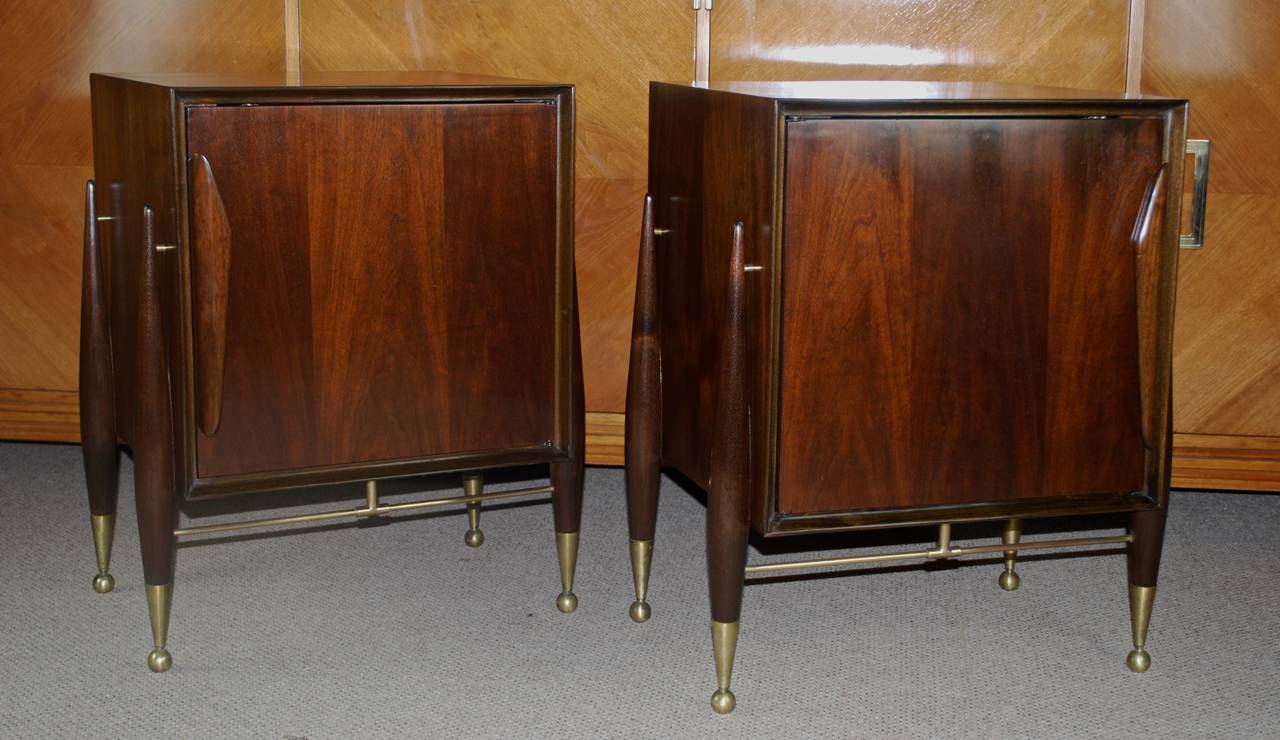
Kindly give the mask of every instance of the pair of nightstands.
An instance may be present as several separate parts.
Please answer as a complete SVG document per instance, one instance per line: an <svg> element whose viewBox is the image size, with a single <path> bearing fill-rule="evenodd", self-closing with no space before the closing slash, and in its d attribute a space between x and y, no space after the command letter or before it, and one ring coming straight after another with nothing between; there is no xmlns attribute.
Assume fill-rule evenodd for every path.
<svg viewBox="0 0 1280 740"><path fill-rule="evenodd" d="M1170 335L1186 102L995 85L861 83L654 85L651 92L650 179L639 262L626 419L628 513L636 597L630 616L645 622L660 466L669 466L708 491L707 549L718 712L733 710L730 677L746 574L865 562L1003 554L1002 588L1017 588L1016 553L1026 549L1114 544L1128 547L1134 642L1129 668L1146 670L1145 640L1164 528L1169 472ZM118 444L133 448L146 580L156 646L149 663L163 671L176 538L246 525L176 526L178 499L366 480L366 507L251 523L251 527L458 504L470 513L466 544L479 546L482 501L551 492L563 588L557 606L571 612L582 491L583 407L572 248L572 87L432 73L316 75L299 87L254 77L93 78L96 187L88 188L82 338L82 428L101 589L107 591ZM918 552L748 565L748 535L771 536L937 524L938 545ZM1021 542L1023 518L1128 511L1133 526L1125 536ZM378 501L376 479L447 471L464 472L463 496L390 506ZM485 494L480 472L491 466L550 463L552 486ZM1005 520L1002 542L975 547L952 544L953 522Z"/></svg>

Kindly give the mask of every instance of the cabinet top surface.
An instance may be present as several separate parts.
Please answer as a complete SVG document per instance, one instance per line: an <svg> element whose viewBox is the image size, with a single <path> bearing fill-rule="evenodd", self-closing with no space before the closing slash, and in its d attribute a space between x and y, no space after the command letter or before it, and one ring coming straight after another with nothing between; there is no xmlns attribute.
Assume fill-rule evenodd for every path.
<svg viewBox="0 0 1280 740"><path fill-rule="evenodd" d="M525 87L532 88L571 87L566 83L543 82L510 78L439 71L401 71L397 72L312 72L299 74L297 81L291 83L283 72L239 73L96 73L91 76L113 78L182 90L252 89L257 90L276 89L303 90L312 88L326 90L349 89L388 88L396 89L429 88Z"/></svg>
<svg viewBox="0 0 1280 740"><path fill-rule="evenodd" d="M1146 95L1132 95L1121 92L1010 84L994 82L950 82L863 80L838 80L834 81L733 81L686 83L655 83L783 100L870 102L945 101L1039 102L1056 101L1123 102L1150 101L1168 104L1178 100Z"/></svg>

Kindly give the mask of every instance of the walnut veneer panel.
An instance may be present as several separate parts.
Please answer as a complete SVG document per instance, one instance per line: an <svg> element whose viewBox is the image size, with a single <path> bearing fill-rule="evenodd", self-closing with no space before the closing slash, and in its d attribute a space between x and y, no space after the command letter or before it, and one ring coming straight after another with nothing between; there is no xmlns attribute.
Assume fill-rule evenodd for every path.
<svg viewBox="0 0 1280 740"><path fill-rule="evenodd" d="M609 3L568 0L507 0L480 4L464 0L339 0L323 3L303 3L301 11L302 72L333 70L443 69L534 79L570 80L576 85L576 248L587 410L619 413L625 406L625 388L641 202L645 188L648 114L647 82L652 79L688 79L692 73L692 13L688 3L666 0Z"/></svg>
<svg viewBox="0 0 1280 740"><path fill-rule="evenodd" d="M1125 78L1128 0L718 0L712 14L710 78L714 80L893 79L996 80L1093 89L1124 90Z"/></svg>
<svg viewBox="0 0 1280 740"><path fill-rule="evenodd" d="M1181 434L1280 437L1280 261L1277 257L1276 234L1280 232L1280 142L1274 134L1280 127L1280 48L1275 41L1280 22L1280 4L1226 0L1208 6L1193 0L1148 0L1145 26L1142 92L1160 94L1175 92L1192 100L1188 136L1212 140L1212 161L1203 250L1183 250L1180 258L1174 344L1174 430ZM1193 460L1182 461L1181 441L1178 454L1184 476L1192 476ZM1199 459L1206 449L1223 449L1222 445L1188 445ZM1280 462L1280 444L1271 444L1273 459ZM1234 446L1243 450L1252 446L1243 438ZM1219 466L1225 469L1235 464L1228 459ZM1223 476L1215 472L1210 476L1221 483Z"/></svg>
<svg viewBox="0 0 1280 740"><path fill-rule="evenodd" d="M270 70L283 68L283 3L245 0L110 0L95 3L25 0L7 3L0 17L0 88L6 91L0 106L0 251L4 256L4 269L0 271L0 388L75 391L77 384L79 297L84 181L92 176L88 74L109 69L224 70ZM74 425L33 420L20 427L30 432L12 432L14 425L0 422L0 436L75 439Z"/></svg>
<svg viewBox="0 0 1280 740"><path fill-rule="evenodd" d="M1134 226L1162 159L1162 121L1153 118L1107 121L1071 119L817 120L791 122L787 134L787 193L783 254L782 405L779 433L779 509L783 514L994 501L1143 489L1145 455L1140 396Z"/></svg>
<svg viewBox="0 0 1280 740"><path fill-rule="evenodd" d="M230 268L220 429L198 436L198 472L205 477L415 457L425 450L440 454L552 445L556 439L554 407L556 287L557 108L538 104L215 106L189 109L188 152L206 157L225 204L230 233ZM204 337L196 342L197 373L212 343Z"/></svg>

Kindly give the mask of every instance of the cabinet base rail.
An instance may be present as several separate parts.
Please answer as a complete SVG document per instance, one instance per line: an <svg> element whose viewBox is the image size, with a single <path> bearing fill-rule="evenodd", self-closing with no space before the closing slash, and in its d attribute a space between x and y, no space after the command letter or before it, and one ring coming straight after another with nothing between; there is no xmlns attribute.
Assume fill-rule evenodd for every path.
<svg viewBox="0 0 1280 740"><path fill-rule="evenodd" d="M361 518L376 517L395 512L455 505L475 505L482 502L510 499L540 494L549 494L553 492L553 485L434 499L386 505L379 504L376 481L367 481L366 486L367 505L362 508L217 524L174 529L174 536L179 537L217 533L282 525L346 518Z"/></svg>
<svg viewBox="0 0 1280 740"><path fill-rule="evenodd" d="M940 560L972 555L1055 548L1067 548L1127 544L1133 541L1133 534L1082 538L1075 538L961 547L951 546L951 523L939 524L938 545L936 549L784 562L749 565L745 568L747 575L848 565L909 560Z"/></svg>

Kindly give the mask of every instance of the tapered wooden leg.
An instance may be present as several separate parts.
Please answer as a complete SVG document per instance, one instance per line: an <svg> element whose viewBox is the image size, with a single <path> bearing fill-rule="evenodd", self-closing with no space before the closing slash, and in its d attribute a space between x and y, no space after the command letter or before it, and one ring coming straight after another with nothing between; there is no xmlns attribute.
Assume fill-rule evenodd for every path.
<svg viewBox="0 0 1280 740"><path fill-rule="evenodd" d="M653 198L646 194L637 278L625 417L625 465L630 552L635 594L629 613L632 620L638 623L646 621L651 616L651 608L647 601L648 583L655 531L660 475L660 453L659 449L661 404L660 371L660 346L657 299L657 261L653 217Z"/></svg>
<svg viewBox="0 0 1280 740"><path fill-rule="evenodd" d="M736 699L730 687L744 582L748 536L747 502L749 494L750 466L745 349L746 333L743 227L741 223L735 225L730 274L729 302L720 361L715 435L712 452L708 498L707 549L713 644L718 686L710 701L715 712L725 714L734 710Z"/></svg>
<svg viewBox="0 0 1280 740"><path fill-rule="evenodd" d="M571 459L567 462L550 465L550 476L553 487L552 499L562 590L556 600L557 608L563 613L570 613L576 610L579 601L573 590L577 558L582 503L585 442L585 419L577 293L575 284L573 301L572 334L571 424L572 434L569 447Z"/></svg>
<svg viewBox="0 0 1280 740"><path fill-rule="evenodd" d="M465 544L470 547L476 548L481 546L484 541L484 535L480 527L480 502L467 503L467 511L469 527L464 538ZM473 497L481 495L483 491L483 474L476 473L463 475L464 493L467 497Z"/></svg>
<svg viewBox="0 0 1280 740"><path fill-rule="evenodd" d="M145 580L155 648L148 657L148 666L155 672L167 671L173 662L166 648L169 610L174 573L176 506L173 441L166 345L160 302L159 259L155 241L154 217L148 206L143 217L144 240L139 277L138 318L136 337L136 429L134 433L135 493Z"/></svg>
<svg viewBox="0 0 1280 740"><path fill-rule="evenodd" d="M1004 571L999 577L998 582L1001 588L1006 591L1016 590L1020 584L1020 578L1015 570L1017 555L1017 550L1005 550L1004 555ZM1022 530L1022 520L1015 518L1007 520L1003 531L1002 542L1006 545L1015 545L1019 543Z"/></svg>
<svg viewBox="0 0 1280 740"><path fill-rule="evenodd" d="M1151 659L1145 647L1151 612L1156 592L1156 584L1167 516L1167 504L1155 510L1136 512L1131 515L1130 530L1134 538L1128 549L1129 591L1133 648L1126 658L1126 665L1132 672L1143 673L1150 667Z"/></svg>
<svg viewBox="0 0 1280 740"><path fill-rule="evenodd" d="M83 458L98 572L93 581L95 591L105 593L114 589L114 580L109 571L118 493L119 450L117 445L112 348L110 334L110 311L107 301L104 257L97 234L96 191L94 181L86 183L81 315L79 383L80 389L80 422Z"/></svg>

